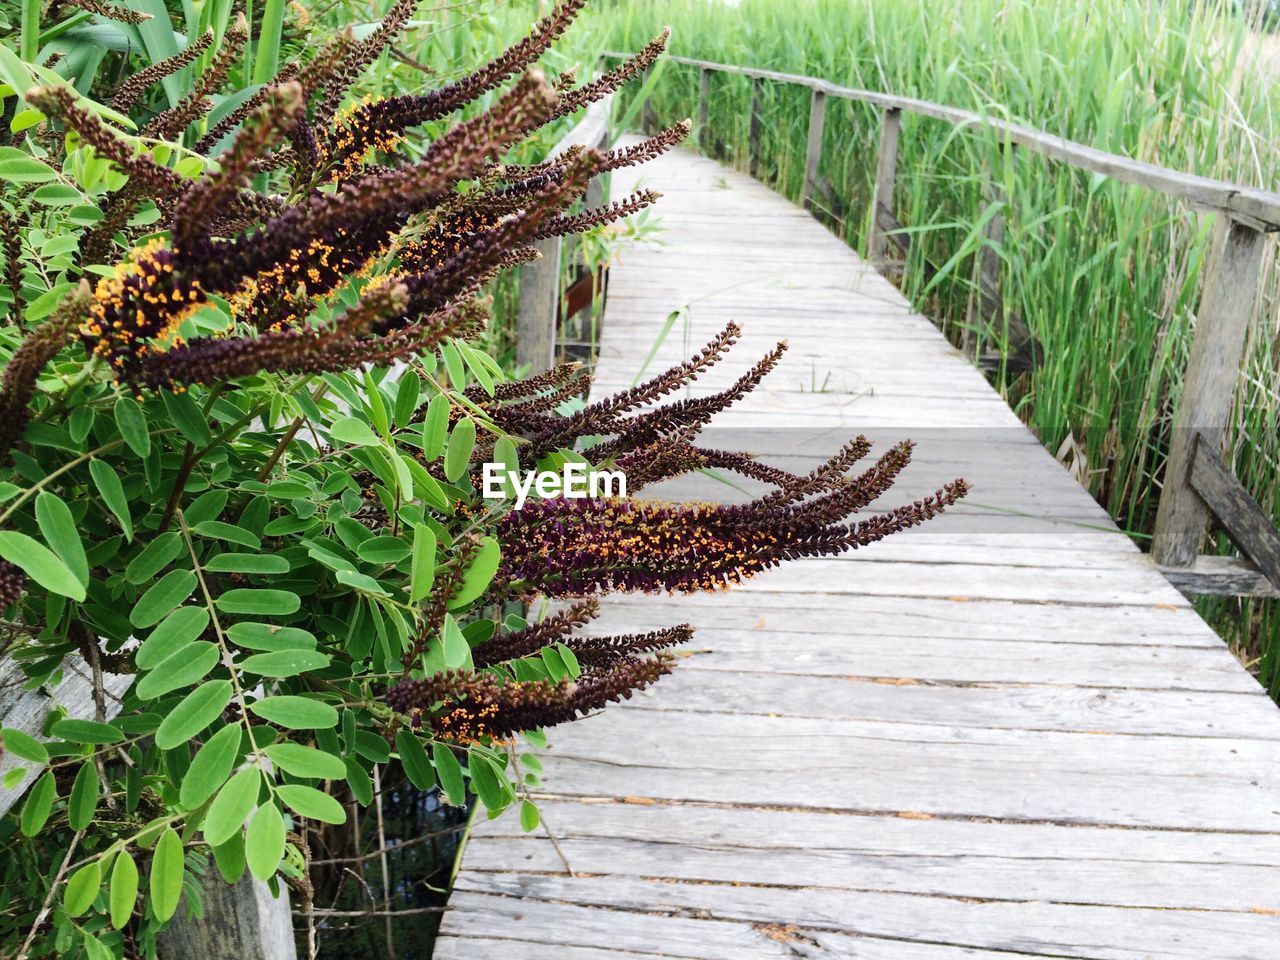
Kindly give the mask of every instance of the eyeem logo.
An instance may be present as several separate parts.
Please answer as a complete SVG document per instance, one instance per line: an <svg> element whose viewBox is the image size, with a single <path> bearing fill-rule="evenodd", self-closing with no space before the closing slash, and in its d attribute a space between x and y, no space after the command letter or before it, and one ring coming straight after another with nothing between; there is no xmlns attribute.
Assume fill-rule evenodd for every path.
<svg viewBox="0 0 1280 960"><path fill-rule="evenodd" d="M559 473L552 471L526 471L522 475L500 463L488 462L483 465L483 498L494 500L507 499L509 490L514 493L516 510L522 508L531 492L540 498L546 499L561 497L573 499L626 496L627 487L625 474L621 471L595 470L585 463L566 462Z"/></svg>

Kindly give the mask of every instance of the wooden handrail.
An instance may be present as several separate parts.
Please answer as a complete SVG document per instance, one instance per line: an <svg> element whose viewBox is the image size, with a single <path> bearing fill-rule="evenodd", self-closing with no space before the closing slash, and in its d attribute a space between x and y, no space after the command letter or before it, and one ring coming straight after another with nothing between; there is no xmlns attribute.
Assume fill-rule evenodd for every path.
<svg viewBox="0 0 1280 960"><path fill-rule="evenodd" d="M998 133L1007 141L1064 164L1177 197L1205 210L1221 211L1262 231L1280 231L1280 193L1230 183L1128 158L1020 124L965 109L909 97L841 86L818 78L668 55L666 61L705 70L806 87L830 97L864 102L889 110L905 111L943 121L958 127L980 127ZM607 50L602 56L623 59L631 55Z"/></svg>

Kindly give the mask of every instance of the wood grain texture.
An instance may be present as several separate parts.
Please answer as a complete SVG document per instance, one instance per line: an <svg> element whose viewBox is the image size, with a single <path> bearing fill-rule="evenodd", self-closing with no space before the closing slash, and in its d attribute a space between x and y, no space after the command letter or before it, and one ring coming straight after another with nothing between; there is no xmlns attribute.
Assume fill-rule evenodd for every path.
<svg viewBox="0 0 1280 960"><path fill-rule="evenodd" d="M1152 544L1152 554L1163 567L1188 567L1194 562L1209 524L1209 510L1190 484L1195 450L1200 443L1215 455L1223 449L1241 369L1266 238L1260 231L1232 219L1218 223L1210 262L1199 305L1191 349L1178 400Z"/></svg>
<svg viewBox="0 0 1280 960"><path fill-rule="evenodd" d="M765 385L706 431L707 446L751 450L784 469L807 471L861 431L880 449L905 436L918 441L913 463L877 508L920 496L958 475L975 484L969 502L922 528L840 557L794 562L725 593L694 597L611 596L587 632L603 635L689 622L698 630L672 678L600 714L552 731L538 802L574 877L542 830L525 836L513 818L476 823L435 955L441 960L575 960L841 958L892 960L1053 957L1098 960L1253 960L1274 954L1280 933L1280 712L1181 595L1010 413L963 357L883 279L805 214L755 181L680 151L643 169L644 182L662 191L663 246L638 246L613 270L596 389L603 393L633 384L668 315L679 316L646 371L650 376L697 348L731 318L745 325L740 346L692 387L691 397L722 388L782 337L792 348ZM743 500L759 489L684 481L644 491L660 497Z"/></svg>

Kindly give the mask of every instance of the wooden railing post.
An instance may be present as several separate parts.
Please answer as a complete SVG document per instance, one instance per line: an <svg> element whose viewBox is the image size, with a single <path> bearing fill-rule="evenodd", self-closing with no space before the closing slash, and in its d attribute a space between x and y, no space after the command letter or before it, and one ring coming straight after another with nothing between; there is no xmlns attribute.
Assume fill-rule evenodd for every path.
<svg viewBox="0 0 1280 960"><path fill-rule="evenodd" d="M646 90L641 109L641 127L643 132L652 133L656 127L656 118L651 103L652 89L648 88L652 68L643 71L641 88Z"/></svg>
<svg viewBox="0 0 1280 960"><path fill-rule="evenodd" d="M970 307L965 325L961 332L961 351L975 360L980 340L978 333L981 325L998 318L1002 310L1000 283L1001 258L998 249L1003 243L1005 229L1004 208L1007 199L1003 187L997 183L992 183L990 203L996 210L983 226L983 244L978 253L978 287L976 297Z"/></svg>
<svg viewBox="0 0 1280 960"><path fill-rule="evenodd" d="M562 248L562 238L554 237L535 243L535 248L541 255L540 259L524 264L519 271L516 356L518 365L527 365L530 374L537 374L553 366L559 319L559 294ZM602 147L607 141L612 98L607 97L588 108L581 121L550 151L548 158L554 158L573 146ZM587 206L599 206L603 201L603 186L594 182L587 188Z"/></svg>
<svg viewBox="0 0 1280 960"><path fill-rule="evenodd" d="M712 71L703 68L700 73L698 124L698 142L700 147L704 152L709 150L711 143L708 133L711 75Z"/></svg>
<svg viewBox="0 0 1280 960"><path fill-rule="evenodd" d="M823 132L825 121L825 92L816 88L812 90L806 155L805 172L801 200L802 206L809 207L818 185Z"/></svg>
<svg viewBox="0 0 1280 960"><path fill-rule="evenodd" d="M762 122L761 114L762 106L763 81L758 77L752 79L752 95L750 109L749 138L748 148L749 172L753 178L757 175L759 166Z"/></svg>
<svg viewBox="0 0 1280 960"><path fill-rule="evenodd" d="M876 174L872 196L868 246L868 258L878 269L885 264L888 240L880 221L881 208L892 216L894 184L896 173L898 146L901 124L901 110L889 107L883 113Z"/></svg>
<svg viewBox="0 0 1280 960"><path fill-rule="evenodd" d="M1209 512L1190 482L1197 441L1215 455L1222 451L1245 349L1250 319L1256 299L1265 235L1253 227L1224 216L1217 229L1197 316L1189 360L1174 421L1169 458L1160 499L1152 547L1152 558L1163 567L1186 567L1192 565L1208 526Z"/></svg>

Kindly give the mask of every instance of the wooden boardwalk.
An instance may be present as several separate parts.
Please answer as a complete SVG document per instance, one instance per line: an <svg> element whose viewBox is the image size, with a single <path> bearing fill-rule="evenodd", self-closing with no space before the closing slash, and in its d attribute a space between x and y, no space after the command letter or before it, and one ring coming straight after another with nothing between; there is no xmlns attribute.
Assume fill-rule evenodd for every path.
<svg viewBox="0 0 1280 960"><path fill-rule="evenodd" d="M632 249L612 272L597 391L630 385L672 310L682 312L648 369L659 371L734 318L746 327L744 342L695 391L723 386L781 337L791 341L789 355L761 389L710 431L709 445L746 447L785 467L816 462L854 434L919 441L915 461L886 502L906 500L961 474L975 485L969 502L930 525L844 557L796 562L725 594L697 598L611 597L593 631L641 630L690 620L699 632L674 675L634 700L552 733L541 804L560 851L541 832L523 836L513 816L475 825L442 929L437 960L571 960L845 958L912 960L1031 957L1216 960L1280 958L1280 712L1196 613L1028 432L980 376L892 287L800 209L744 176L685 151L645 167L642 182L661 190L662 245ZM668 495L740 498L746 494L708 481L671 488Z"/></svg>

